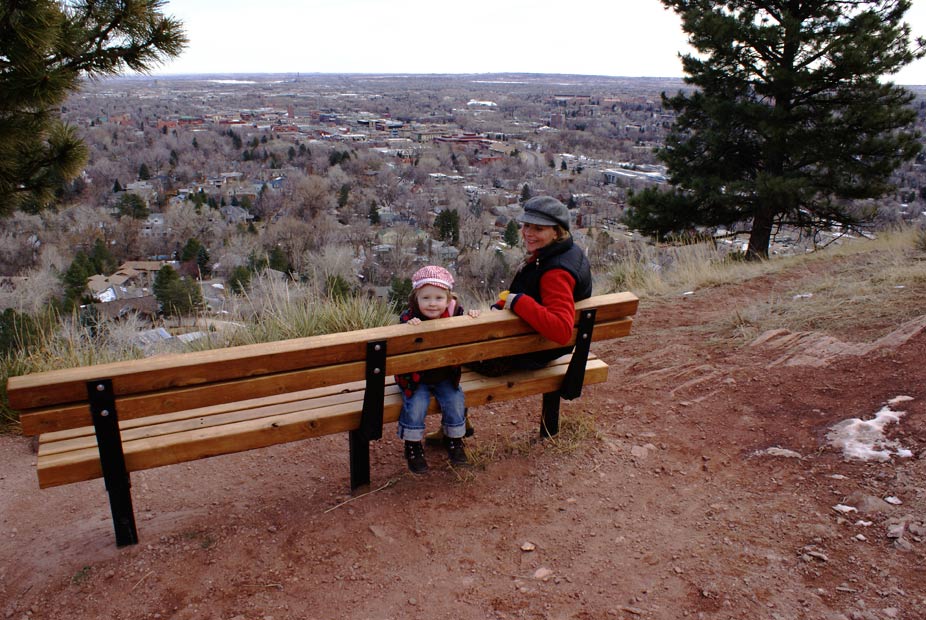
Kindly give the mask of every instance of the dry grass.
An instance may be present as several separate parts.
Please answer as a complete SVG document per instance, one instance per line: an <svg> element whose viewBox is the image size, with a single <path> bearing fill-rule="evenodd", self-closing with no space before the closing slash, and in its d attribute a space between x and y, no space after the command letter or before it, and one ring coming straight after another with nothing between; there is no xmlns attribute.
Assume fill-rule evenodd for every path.
<svg viewBox="0 0 926 620"><path fill-rule="evenodd" d="M6 404L6 380L12 376L140 358L158 353L203 350L353 330L390 324L397 320L393 309L385 302L356 297L330 299L316 296L304 286L295 283L292 287L274 285L262 299L260 307L251 306L226 322L228 329L206 332L207 337L184 344L172 340L165 344L143 348L138 338L139 331L148 327L130 318L120 322L90 322L79 319L77 315L44 322L37 334L27 345L8 355L0 368L0 431L15 427L19 415Z"/></svg>
<svg viewBox="0 0 926 620"><path fill-rule="evenodd" d="M700 326L706 336L747 341L770 329L788 329L794 331L823 331L837 336L844 332L865 333L877 337L892 330L897 325L922 314L926 297L926 234L922 229L912 228L880 234L876 239L848 239L817 252L759 262L731 261L710 245L704 244L664 248L641 246L610 271L609 276L613 290L631 290L649 304L714 286L742 284L759 277L787 272L795 283L791 289L775 293L744 307L732 308L728 316L717 324Z"/></svg>
<svg viewBox="0 0 926 620"><path fill-rule="evenodd" d="M841 332L863 333L875 339L907 320L922 315L926 306L926 231L915 228L880 235L876 240L853 240L807 255L749 263L729 260L710 245L701 244L659 249L643 244L636 247L604 277L609 290L632 290L648 303L718 285L737 285L758 277L784 272L801 273L792 288L731 311L721 322L701 327L707 337L749 341L767 330L781 328L797 331L824 331L838 337ZM258 298L244 299L229 320L243 327L214 333L189 348L202 349L270 341L384 325L395 321L394 310L385 303L363 298L325 299L305 285L266 281ZM134 338L140 326L132 323L84 325L74 317L68 317L52 325L45 325L36 340L3 361L0 394L5 402L5 385L8 376L142 357L145 353ZM595 436L580 420L564 416L560 434L550 445L567 451ZM530 450L534 438L507 445L480 445L473 455L475 464ZM16 424L17 414L4 405L0 409L0 425Z"/></svg>
<svg viewBox="0 0 926 620"><path fill-rule="evenodd" d="M733 311L723 325L708 326L720 337L732 335L741 340L750 341L763 332L774 329L823 332L837 337L849 333L869 339L875 339L895 329L897 325L922 315L926 306L926 251L918 248L915 242L916 232L912 230L883 236L876 240L858 240L823 253L805 256L790 261L790 268L804 268L807 274L797 279L789 289Z"/></svg>
<svg viewBox="0 0 926 620"><path fill-rule="evenodd" d="M777 259L773 261L755 262L732 261L725 253L708 243L703 243L675 246L655 246L641 243L631 247L627 252L625 258L615 264L604 278L611 290L631 290L642 299L678 294L684 291L716 285L743 281L778 268L786 259Z"/></svg>
<svg viewBox="0 0 926 620"><path fill-rule="evenodd" d="M270 342L315 335L341 332L396 323L396 313L388 303L379 300L353 296L327 298L311 285L263 276L252 283L251 295L233 300L227 324L233 327L211 335L216 336L196 344L197 348L211 348Z"/></svg>
<svg viewBox="0 0 926 620"><path fill-rule="evenodd" d="M538 445L542 445L544 450L550 450L559 455L573 454L580 449L601 438L593 416L583 411L567 414L561 413L559 433L555 436L541 440L539 432L535 431L520 433L507 437L497 437L467 444L467 451L473 470L484 470L489 464L506 460L514 456L527 457L536 450ZM458 479L465 482L473 479L473 472L467 469L457 469Z"/></svg>

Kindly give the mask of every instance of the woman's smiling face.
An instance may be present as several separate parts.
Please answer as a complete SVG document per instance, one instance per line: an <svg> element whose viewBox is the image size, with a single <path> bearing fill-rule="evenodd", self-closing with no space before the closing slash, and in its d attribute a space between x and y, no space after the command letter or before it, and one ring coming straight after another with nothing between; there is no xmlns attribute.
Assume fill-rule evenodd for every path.
<svg viewBox="0 0 926 620"><path fill-rule="evenodd" d="M528 253L533 253L540 249L545 247L553 242L556 236L556 230L554 226L541 225L529 223L523 223L521 226L521 235Z"/></svg>

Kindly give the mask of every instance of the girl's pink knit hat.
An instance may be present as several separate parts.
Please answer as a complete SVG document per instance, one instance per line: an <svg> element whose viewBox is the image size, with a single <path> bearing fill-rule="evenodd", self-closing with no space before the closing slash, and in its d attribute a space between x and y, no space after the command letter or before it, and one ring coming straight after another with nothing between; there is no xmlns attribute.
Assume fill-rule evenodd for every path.
<svg viewBox="0 0 926 620"><path fill-rule="evenodd" d="M421 268L414 273L412 277L412 285L414 290L426 285L431 285L451 291L453 289L454 281L453 277L448 270L442 267L430 265Z"/></svg>

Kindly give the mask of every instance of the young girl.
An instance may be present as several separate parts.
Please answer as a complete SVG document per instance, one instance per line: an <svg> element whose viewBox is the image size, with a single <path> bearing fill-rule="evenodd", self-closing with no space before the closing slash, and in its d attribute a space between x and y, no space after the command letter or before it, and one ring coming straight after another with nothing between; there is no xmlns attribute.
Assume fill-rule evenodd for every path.
<svg viewBox="0 0 926 620"><path fill-rule="evenodd" d="M466 415L463 392L460 386L461 366L448 366L400 375L394 377L401 390L403 403L398 423L398 436L405 440L405 456L410 470L416 474L424 474L428 469L422 444L425 428L425 417L432 395L440 405L442 413L441 424L449 459L452 465L466 465L467 461L463 439L466 426ZM454 280L449 271L439 266L425 266L412 275L412 291L408 307L400 314L400 322L418 326L421 321L463 315L464 311L452 292ZM472 310L467 313L473 318L479 315L479 310Z"/></svg>

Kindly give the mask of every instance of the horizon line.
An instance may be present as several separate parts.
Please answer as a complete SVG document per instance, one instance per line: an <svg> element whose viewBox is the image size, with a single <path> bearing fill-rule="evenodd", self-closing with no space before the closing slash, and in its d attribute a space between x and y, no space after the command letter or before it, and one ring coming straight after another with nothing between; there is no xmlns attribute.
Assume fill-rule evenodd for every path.
<svg viewBox="0 0 926 620"><path fill-rule="evenodd" d="M618 75L574 73L517 71L453 72L421 72L407 71L387 72L365 71L282 71L278 72L268 71L202 71L198 72L170 72L130 73L105 77L112 78L159 78L182 77L217 76L337 76L342 75L351 76L465 76L510 75L533 76L556 76L621 79L653 79L676 80L684 81L687 76L651 75ZM926 87L926 83L905 83L893 82L899 86Z"/></svg>

